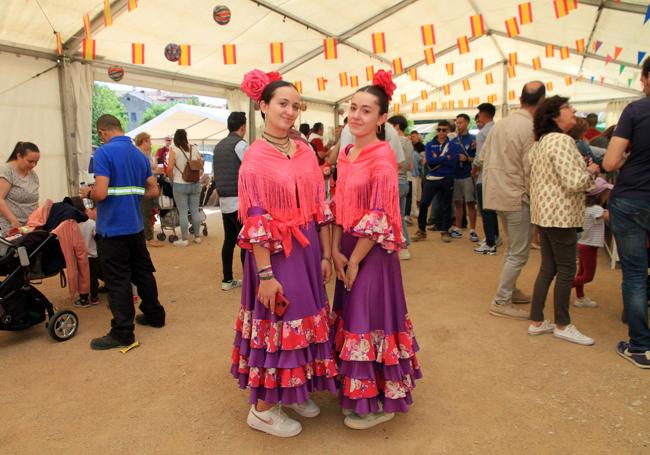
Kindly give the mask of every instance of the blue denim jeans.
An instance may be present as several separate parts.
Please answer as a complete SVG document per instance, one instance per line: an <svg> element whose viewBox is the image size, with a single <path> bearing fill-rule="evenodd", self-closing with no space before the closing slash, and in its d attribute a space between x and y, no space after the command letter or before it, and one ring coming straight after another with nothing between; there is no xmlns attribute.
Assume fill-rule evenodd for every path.
<svg viewBox="0 0 650 455"><path fill-rule="evenodd" d="M189 236L189 227L188 212L190 214L193 230L195 236L200 236L201 230L201 220L199 212L201 185L198 183L173 183L173 188L174 200L178 209L181 232L181 238L186 241Z"/></svg>
<svg viewBox="0 0 650 455"><path fill-rule="evenodd" d="M406 212L407 202L407 198L409 191L409 182L406 180L398 179L399 185L399 196L400 212L402 220L402 227L407 246L410 244L410 239L406 223L404 219Z"/></svg>
<svg viewBox="0 0 650 455"><path fill-rule="evenodd" d="M615 237L622 268L623 276L622 289L624 309L627 318L631 349L650 350L650 330L648 326L648 293L647 289L648 263L646 240L650 232L650 201L646 200L625 198L612 198L609 203L611 227Z"/></svg>

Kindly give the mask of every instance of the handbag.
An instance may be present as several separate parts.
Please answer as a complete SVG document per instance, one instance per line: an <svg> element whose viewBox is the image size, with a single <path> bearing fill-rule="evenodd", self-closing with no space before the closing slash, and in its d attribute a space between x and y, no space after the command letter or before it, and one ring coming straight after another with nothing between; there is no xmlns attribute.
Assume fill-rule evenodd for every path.
<svg viewBox="0 0 650 455"><path fill-rule="evenodd" d="M201 174L201 170L203 169L203 163L201 158L196 159L192 160L191 158L192 154L192 150L190 145L190 155L189 157L183 149L179 147L186 159L186 163L182 172L176 165L176 168L180 171L182 175L182 179L186 182L191 183L195 183L199 182Z"/></svg>

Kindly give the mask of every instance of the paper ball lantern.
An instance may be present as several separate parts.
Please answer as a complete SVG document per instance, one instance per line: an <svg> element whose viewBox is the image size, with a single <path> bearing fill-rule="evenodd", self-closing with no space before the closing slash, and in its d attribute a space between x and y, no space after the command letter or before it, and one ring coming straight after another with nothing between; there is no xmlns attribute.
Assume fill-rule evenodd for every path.
<svg viewBox="0 0 650 455"><path fill-rule="evenodd" d="M181 51L180 46L174 43L170 43L165 46L164 53L166 59L172 62L176 62L180 59Z"/></svg>
<svg viewBox="0 0 650 455"><path fill-rule="evenodd" d="M227 6L223 5L216 5L213 10L213 20L220 25L225 25L229 23L231 18L231 11Z"/></svg>
<svg viewBox="0 0 650 455"><path fill-rule="evenodd" d="M108 68L108 74L109 78L116 82L118 82L122 80L125 74L124 69L120 66L112 66Z"/></svg>

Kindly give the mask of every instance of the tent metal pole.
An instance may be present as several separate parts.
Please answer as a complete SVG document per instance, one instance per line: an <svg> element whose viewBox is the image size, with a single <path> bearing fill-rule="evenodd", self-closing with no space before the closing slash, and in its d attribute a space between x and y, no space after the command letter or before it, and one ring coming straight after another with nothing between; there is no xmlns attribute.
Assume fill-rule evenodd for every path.
<svg viewBox="0 0 650 455"><path fill-rule="evenodd" d="M69 83L69 62L64 57L58 67L59 91L61 103L62 113L63 136L65 153L67 182L68 195L76 195L79 187L79 169L77 153L75 145L76 126L75 109L73 103L74 95L71 87Z"/></svg>
<svg viewBox="0 0 650 455"><path fill-rule="evenodd" d="M615 10L629 13L645 15L646 9L647 11L647 6L642 4L636 4L623 2L619 2L611 0L581 0L579 4L585 5L601 7L608 9Z"/></svg>
<svg viewBox="0 0 650 455"><path fill-rule="evenodd" d="M600 19L604 8L604 1L598 7L597 15L588 39L586 44L585 51L590 48ZM583 55L579 70L579 74L582 74L583 67L586 60L586 55Z"/></svg>
<svg viewBox="0 0 650 455"><path fill-rule="evenodd" d="M502 118L507 117L508 113L508 101L507 97L508 93L508 66L507 68L508 63L506 59L502 62L503 80L503 89L501 111Z"/></svg>

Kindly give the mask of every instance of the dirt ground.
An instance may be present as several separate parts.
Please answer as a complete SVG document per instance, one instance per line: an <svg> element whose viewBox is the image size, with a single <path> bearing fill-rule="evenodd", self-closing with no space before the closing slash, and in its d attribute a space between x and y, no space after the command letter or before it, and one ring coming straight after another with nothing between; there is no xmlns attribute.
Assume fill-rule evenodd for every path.
<svg viewBox="0 0 650 455"><path fill-rule="evenodd" d="M621 322L620 271L610 271L604 250L601 254L596 282L587 286L588 295L599 303L599 309L570 309L577 328L596 339L596 346L584 347L546 336L531 337L526 334L527 322L491 317L488 311L504 257L477 256L466 238L444 245L437 235L411 247L412 259L402 263L407 298L421 350L419 356L425 378L417 382L411 411L373 429L361 432L345 428L336 398L321 393L314 398L323 407L320 418L302 419L303 433L292 439L275 438L247 428L247 392L240 391L229 374L233 322L239 304L240 290L223 292L216 286L220 279L221 216L215 212L209 215L210 235L204 243L179 250L168 244L152 251L161 300L167 311L167 325L162 329L137 327L136 338L143 344L129 353L90 351L89 340L107 332L111 314L105 305L76 310L80 318L79 334L69 342L55 343L41 326L17 333L0 332L0 454L37 454L61 452L78 454L339 453L445 453L454 454L529 453L650 454L650 373L627 363L614 352L617 341L626 338L626 328ZM531 293L539 263L539 252L534 250L520 280L520 288ZM50 279L40 287L57 306L71 306L66 291L58 288L58 279Z"/></svg>

